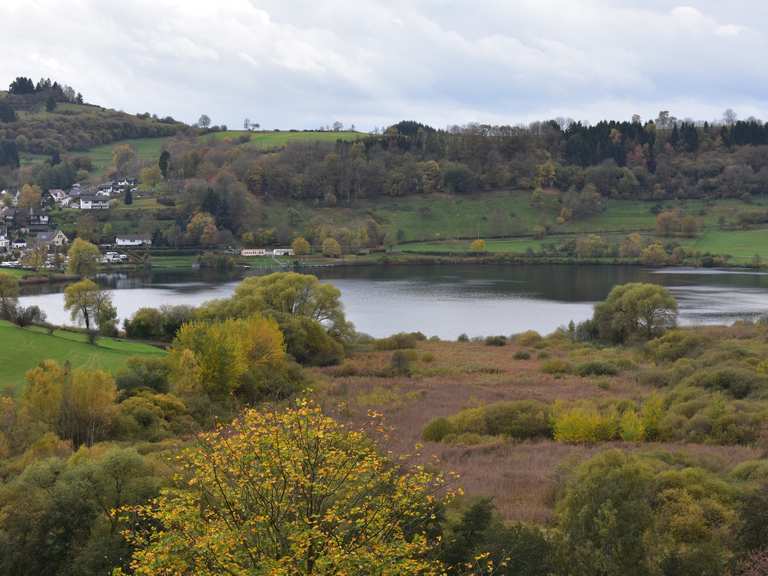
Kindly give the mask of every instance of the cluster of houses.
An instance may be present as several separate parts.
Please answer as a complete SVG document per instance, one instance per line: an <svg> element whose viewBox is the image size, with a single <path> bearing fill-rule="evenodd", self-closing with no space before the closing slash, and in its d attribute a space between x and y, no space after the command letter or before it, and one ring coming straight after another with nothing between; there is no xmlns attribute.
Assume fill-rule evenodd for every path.
<svg viewBox="0 0 768 576"><path fill-rule="evenodd" d="M102 185L99 191L101 195L92 195L84 193L80 186L75 184L69 192L53 189L48 192L48 197L41 202L41 206L36 208L23 208L18 206L19 193L0 192L0 260L7 260L17 254L23 259L26 253L44 247L49 254L61 253L65 252L70 242L66 234L57 228L49 213L50 204L73 207L72 202L76 199L76 206L84 210L109 209L109 195L122 192L126 186L131 187L135 186L135 181L123 180ZM152 242L150 235L118 235L115 239L114 246L128 249L151 246ZM109 262L123 261L128 257L115 253L110 253Z"/></svg>
<svg viewBox="0 0 768 576"><path fill-rule="evenodd" d="M137 191L135 179L123 178L125 179L109 181L99 185L95 190L82 187L80 183L76 183L67 191L60 189L49 189L48 195L53 204L60 207L84 210L108 210L112 199L122 197L128 192L135 194Z"/></svg>

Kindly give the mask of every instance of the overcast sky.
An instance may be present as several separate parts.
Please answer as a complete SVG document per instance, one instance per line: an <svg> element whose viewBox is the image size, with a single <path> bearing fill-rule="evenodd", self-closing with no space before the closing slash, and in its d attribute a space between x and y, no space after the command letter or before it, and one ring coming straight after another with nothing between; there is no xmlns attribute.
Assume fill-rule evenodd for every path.
<svg viewBox="0 0 768 576"><path fill-rule="evenodd" d="M411 118L440 127L470 122L513 123L564 116L593 122L603 118L629 119L634 112L648 119L664 108L680 118L714 119L730 106L743 118L754 115L768 120L768 2L761 0L704 0L688 4L655 0L123 0L0 0L0 85L6 85L16 76L49 77L74 86L88 101L133 113L146 111L194 122L204 112L215 122L241 128L245 116L267 128L312 128L338 120L367 130Z"/></svg>

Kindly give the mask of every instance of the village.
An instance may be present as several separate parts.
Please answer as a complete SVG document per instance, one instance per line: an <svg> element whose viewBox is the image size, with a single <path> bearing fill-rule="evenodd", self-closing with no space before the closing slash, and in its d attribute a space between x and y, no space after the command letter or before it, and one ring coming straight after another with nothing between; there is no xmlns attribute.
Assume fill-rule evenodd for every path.
<svg viewBox="0 0 768 576"><path fill-rule="evenodd" d="M58 228L50 213L56 208L89 211L109 210L113 199L136 193L136 180L126 178L103 183L93 190L76 183L67 191L60 189L51 189L44 194L37 206L22 206L20 191L0 191L0 267L28 267L54 269L62 267L66 262L65 252L73 239ZM152 241L150 235L138 235L124 234L115 236L112 243L101 245L105 252L102 258L104 264L128 262L128 254L110 250L114 248L126 250L151 247Z"/></svg>

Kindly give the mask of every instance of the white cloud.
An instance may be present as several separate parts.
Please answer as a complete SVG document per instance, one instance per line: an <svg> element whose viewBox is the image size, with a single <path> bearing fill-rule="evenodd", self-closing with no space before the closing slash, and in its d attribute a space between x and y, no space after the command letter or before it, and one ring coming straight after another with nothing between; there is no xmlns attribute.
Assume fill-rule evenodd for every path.
<svg viewBox="0 0 768 576"><path fill-rule="evenodd" d="M706 0L683 5L665 0L522 0L499 2L492 0L220 0L126 0L116 3L93 0L2 0L0 18L7 33L0 37L0 85L19 75L50 76L75 86L92 102L132 112L149 111L193 121L204 111L215 121L239 127L245 115L267 127L306 128L339 120L367 128L410 118L441 125L471 121L512 123L561 115L592 121L605 117L628 118L635 111L648 118L662 107L679 116L712 118L726 107L768 118L768 74L764 68L768 6L756 0L734 0L733 4Z"/></svg>

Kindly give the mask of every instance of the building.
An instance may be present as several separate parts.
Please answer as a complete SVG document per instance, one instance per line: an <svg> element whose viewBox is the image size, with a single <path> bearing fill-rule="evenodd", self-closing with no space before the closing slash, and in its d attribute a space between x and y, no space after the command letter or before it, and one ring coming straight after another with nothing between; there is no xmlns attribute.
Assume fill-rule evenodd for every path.
<svg viewBox="0 0 768 576"><path fill-rule="evenodd" d="M60 205L64 205L64 202L69 200L69 196L64 190L60 189L49 189L48 193L55 204Z"/></svg>
<svg viewBox="0 0 768 576"><path fill-rule="evenodd" d="M0 229L0 251L7 251L10 247L11 243L9 237L8 239L7 233L4 229Z"/></svg>
<svg viewBox="0 0 768 576"><path fill-rule="evenodd" d="M291 248L277 248L272 251L272 255L275 256L293 256L295 251Z"/></svg>
<svg viewBox="0 0 768 576"><path fill-rule="evenodd" d="M108 199L98 198L94 196L81 196L79 200L79 208L82 210L108 210L110 207L110 203Z"/></svg>
<svg viewBox="0 0 768 576"><path fill-rule="evenodd" d="M116 237L115 242L117 246L129 247L148 246L152 246L152 241L150 235L121 235Z"/></svg>
<svg viewBox="0 0 768 576"><path fill-rule="evenodd" d="M244 257L250 257L265 256L268 254L266 249L260 248L251 248L249 249L241 249L240 255Z"/></svg>
<svg viewBox="0 0 768 576"><path fill-rule="evenodd" d="M66 246L69 242L67 236L60 230L38 233L34 241L38 244L44 244L49 246L60 247Z"/></svg>

